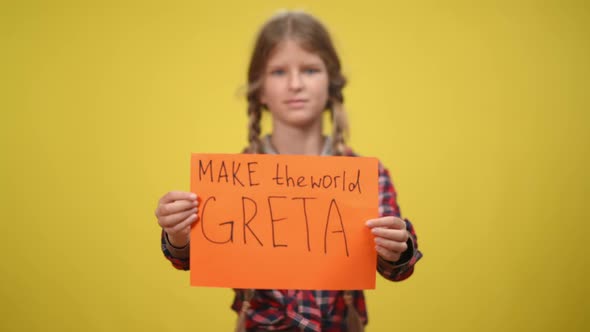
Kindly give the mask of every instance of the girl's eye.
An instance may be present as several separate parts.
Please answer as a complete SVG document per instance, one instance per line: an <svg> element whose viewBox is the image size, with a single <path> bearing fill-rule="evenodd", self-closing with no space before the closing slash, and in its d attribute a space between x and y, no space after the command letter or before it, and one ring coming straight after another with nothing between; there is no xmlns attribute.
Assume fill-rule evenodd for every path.
<svg viewBox="0 0 590 332"><path fill-rule="evenodd" d="M271 71L271 75L276 76L280 76L285 74L285 71L282 69L276 69Z"/></svg>
<svg viewBox="0 0 590 332"><path fill-rule="evenodd" d="M308 68L304 70L304 73L309 74L313 74L319 72L319 70L314 68Z"/></svg>

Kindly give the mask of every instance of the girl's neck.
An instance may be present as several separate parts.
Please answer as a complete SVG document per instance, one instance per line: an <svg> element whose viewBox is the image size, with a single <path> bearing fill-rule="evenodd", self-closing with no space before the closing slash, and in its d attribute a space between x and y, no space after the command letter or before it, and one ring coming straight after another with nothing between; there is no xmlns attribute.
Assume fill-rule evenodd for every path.
<svg viewBox="0 0 590 332"><path fill-rule="evenodd" d="M278 154L303 155L320 155L324 147L325 138L322 134L321 127L308 130L303 130L291 127L287 128L282 127L281 130L274 129L270 139L272 145Z"/></svg>

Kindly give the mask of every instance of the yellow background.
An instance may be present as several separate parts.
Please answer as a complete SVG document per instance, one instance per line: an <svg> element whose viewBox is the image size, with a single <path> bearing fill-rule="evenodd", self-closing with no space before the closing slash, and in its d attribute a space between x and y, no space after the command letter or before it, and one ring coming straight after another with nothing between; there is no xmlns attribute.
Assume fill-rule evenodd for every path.
<svg viewBox="0 0 590 332"><path fill-rule="evenodd" d="M344 90L352 128L351 144L362 155L380 157L393 174L403 214L415 223L424 257L412 278L396 285L379 278L376 290L367 292L370 321L368 331L581 331L589 329L588 247L589 145L590 9L587 1L429 1L412 2L274 1L199 2L5 1L0 6L0 173L2 236L0 331L231 331L236 316L230 310L231 290L190 288L188 273L173 270L159 250L159 229L153 214L158 198L170 189L188 190L190 152L240 152L246 141L246 104L240 94L254 37L260 24L279 8L304 8L320 17L331 30L351 84Z"/></svg>

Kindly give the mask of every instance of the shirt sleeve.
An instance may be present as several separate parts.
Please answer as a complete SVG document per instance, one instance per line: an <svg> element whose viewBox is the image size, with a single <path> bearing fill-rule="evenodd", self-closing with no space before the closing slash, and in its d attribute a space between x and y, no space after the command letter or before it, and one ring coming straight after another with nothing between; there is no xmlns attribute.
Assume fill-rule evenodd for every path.
<svg viewBox="0 0 590 332"><path fill-rule="evenodd" d="M190 243L180 249L171 245L168 239L166 232L162 229L161 236L161 247L165 258L169 260L175 268L181 270L185 270L185 271L190 269Z"/></svg>
<svg viewBox="0 0 590 332"><path fill-rule="evenodd" d="M406 223L406 227L410 236L407 243L408 247L397 262L393 262L387 261L378 256L377 263L377 271L385 278L392 281L401 281L411 276L413 272L415 263L422 257L422 253L418 249L418 245L416 233L412 224L408 219L404 219ZM401 212L397 200L397 195L388 171L383 165L379 164L379 213L381 217L386 216L392 216L401 217Z"/></svg>

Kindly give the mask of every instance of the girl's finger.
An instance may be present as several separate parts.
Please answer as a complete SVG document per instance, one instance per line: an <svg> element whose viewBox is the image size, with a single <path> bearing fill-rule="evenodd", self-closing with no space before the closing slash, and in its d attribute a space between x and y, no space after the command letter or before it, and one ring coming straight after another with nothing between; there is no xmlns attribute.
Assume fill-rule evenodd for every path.
<svg viewBox="0 0 590 332"><path fill-rule="evenodd" d="M407 231L405 230L394 229L380 228L374 228L370 231L377 237L381 237L388 240L391 240L399 242L406 242L408 239L409 235Z"/></svg>
<svg viewBox="0 0 590 332"><path fill-rule="evenodd" d="M366 224L369 228L382 227L396 229L405 229L406 227L405 221L397 217L389 216L385 217L383 217L375 219L371 219L366 222Z"/></svg>
<svg viewBox="0 0 590 332"><path fill-rule="evenodd" d="M190 228L191 224L195 222L198 218L197 214L191 214L181 222L174 226L170 228L169 233L170 235L170 233L174 234L180 232L186 232L186 233L190 232Z"/></svg>
<svg viewBox="0 0 590 332"><path fill-rule="evenodd" d="M167 193L161 198L159 203L164 204L165 204L179 200L189 200L187 201L195 200L197 199L197 195L191 192L175 191L171 191Z"/></svg>
<svg viewBox="0 0 590 332"><path fill-rule="evenodd" d="M193 209L187 211L179 212L181 213L176 213L172 215L166 216L159 218L159 222L160 226L164 228L168 228L173 227L182 222L192 214L196 214L198 210L197 208L193 208Z"/></svg>
<svg viewBox="0 0 590 332"><path fill-rule="evenodd" d="M395 262L398 261L401 256L401 254L390 251L380 246L376 246L376 250L379 255L380 256L384 259L391 262Z"/></svg>
<svg viewBox="0 0 590 332"><path fill-rule="evenodd" d="M198 206L198 201L180 200L171 203L163 204L159 206L156 212L156 216L160 217L165 216L171 215L189 210Z"/></svg>
<svg viewBox="0 0 590 332"><path fill-rule="evenodd" d="M375 238L375 244L379 246L391 251L394 251L398 253L402 253L407 250L408 247L406 242L402 242L392 241L381 238Z"/></svg>

